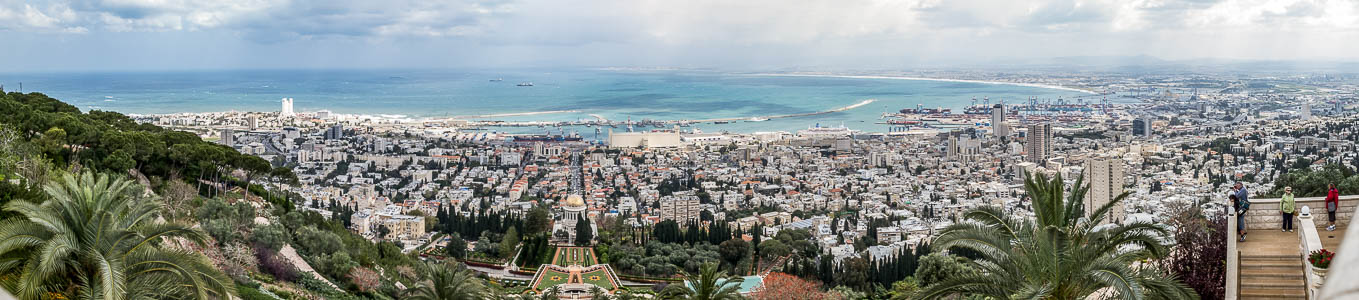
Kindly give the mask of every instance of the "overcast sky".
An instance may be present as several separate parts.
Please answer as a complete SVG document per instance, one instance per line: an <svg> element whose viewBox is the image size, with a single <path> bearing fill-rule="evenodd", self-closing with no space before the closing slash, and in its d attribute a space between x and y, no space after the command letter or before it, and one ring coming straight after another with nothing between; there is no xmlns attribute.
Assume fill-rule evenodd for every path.
<svg viewBox="0 0 1359 300"><path fill-rule="evenodd" d="M520 67L585 66L719 68L888 68L1079 56L1121 56L1146 55L1164 59L1359 60L1359 1L1251 0L1116 0L1105 1L1021 0L903 0L899 1L727 0L501 0L479 1L397 0L104 0L44 1L0 0L0 71L305 68Z"/></svg>

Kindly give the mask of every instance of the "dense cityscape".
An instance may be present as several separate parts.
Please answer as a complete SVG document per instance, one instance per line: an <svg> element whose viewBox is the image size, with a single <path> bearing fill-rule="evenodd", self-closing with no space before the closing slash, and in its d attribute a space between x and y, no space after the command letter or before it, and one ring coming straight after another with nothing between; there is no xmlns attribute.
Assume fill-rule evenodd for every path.
<svg viewBox="0 0 1359 300"><path fill-rule="evenodd" d="M134 115L136 121L190 132L290 170L298 181L262 181L269 193L287 194L299 211L318 215L363 238L422 259L456 259L502 285L507 294L539 295L552 286L544 278L552 252L530 255L536 243L548 243L555 249L594 249L608 270L602 291L558 281L574 295L659 293L667 278L700 271L702 264L712 262L750 282L766 281L773 271L819 281L840 295L904 294L895 283L911 277L914 285L929 286L916 268L930 243L976 208L995 207L1019 219L1036 215L1024 178L1037 175L1083 180L1089 189L1081 201L1086 213L1113 202L1101 223L1175 223L1181 211L1198 211L1208 218L1224 216L1230 203L1220 197L1232 183L1241 182L1256 197L1278 197L1285 185L1297 188L1302 196L1323 196L1326 190L1309 178L1339 178L1349 194L1356 169L1352 79L1340 77L1220 78L1209 75L1164 78L1084 75L977 78L997 82L1020 82L1094 91L1105 101L1056 104L1045 98L1019 104L975 104L967 113L908 108L884 118L900 126L888 132L866 132L844 127L811 127L793 132L702 132L703 123L651 127L629 121L590 124L610 134L597 140L568 135L511 134L494 131L508 125L496 120L401 120L372 116L292 111L292 99L283 98L280 111ZM304 256L298 269L317 269L316 277L345 281L344 267L326 266L345 252L319 251L300 240L306 232L296 232ZM266 199L247 197L254 205L268 207ZM884 268L901 268L895 272L868 272ZM750 294L759 284L751 284L741 291ZM663 250L688 245L688 251ZM295 211L275 218L295 218ZM210 224L207 231L222 240Z"/></svg>
<svg viewBox="0 0 1359 300"><path fill-rule="evenodd" d="M0 212L0 300L483 300L884 300L1113 299L1336 300L1359 298L1359 233L1347 230L1359 206L1359 49L1359 1L1347 0L674 1L416 0L356 1L260 0L0 0Z"/></svg>

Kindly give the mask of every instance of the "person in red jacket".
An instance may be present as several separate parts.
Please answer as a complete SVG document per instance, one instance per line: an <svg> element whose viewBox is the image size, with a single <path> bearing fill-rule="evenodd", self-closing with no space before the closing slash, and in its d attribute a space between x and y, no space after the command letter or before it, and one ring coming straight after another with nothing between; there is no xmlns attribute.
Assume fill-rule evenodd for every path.
<svg viewBox="0 0 1359 300"><path fill-rule="evenodd" d="M1337 228L1335 224L1336 218L1336 213L1339 208L1339 199L1338 201L1339 194L1333 183L1328 185L1328 192L1325 201L1326 208L1329 222L1328 231L1333 231Z"/></svg>

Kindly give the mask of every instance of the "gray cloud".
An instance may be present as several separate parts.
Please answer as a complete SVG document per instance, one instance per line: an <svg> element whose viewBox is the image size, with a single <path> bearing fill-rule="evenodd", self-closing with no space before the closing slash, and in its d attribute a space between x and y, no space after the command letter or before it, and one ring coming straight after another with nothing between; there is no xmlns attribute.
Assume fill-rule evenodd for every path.
<svg viewBox="0 0 1359 300"><path fill-rule="evenodd" d="M1301 57L1358 58L1359 54L1339 50L1359 45L1359 2L1341 0L1037 0L1019 1L951 0L847 1L823 0L592 0L570 1L542 0L402 0L380 1L346 0L0 0L0 37L20 37L42 44L60 44L79 49L110 49L186 55L207 50L223 53L219 60L275 65L322 64L351 59L377 66L472 65L536 65L541 64L707 66L867 66L946 61L984 61L997 58L1108 55L1149 55L1168 58L1216 57L1245 58ZM117 52L88 50L90 57L108 57L107 61L126 61ZM56 54L15 48L20 52L64 62ZM145 50L148 41L164 49ZM122 41L133 36L142 43Z"/></svg>

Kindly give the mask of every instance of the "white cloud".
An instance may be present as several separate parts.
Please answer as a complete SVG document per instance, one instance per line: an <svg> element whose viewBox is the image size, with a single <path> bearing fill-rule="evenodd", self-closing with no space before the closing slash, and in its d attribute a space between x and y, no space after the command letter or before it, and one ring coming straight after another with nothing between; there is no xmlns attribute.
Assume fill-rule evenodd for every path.
<svg viewBox="0 0 1359 300"><path fill-rule="evenodd" d="M674 63L714 60L768 61L772 64L859 62L911 60L1146 54L1166 58L1220 57L1239 58L1359 58L1359 53L1344 52L1359 45L1359 1L1343 0L879 0L850 1L836 0L579 0L401 0L379 1L357 0L0 0L0 32L17 32L60 37L70 34L149 33L239 38L244 45L308 44L333 46L337 40L365 45L387 45L397 41L411 47L444 47L492 53L512 48L516 54L546 60L609 53L618 61L652 61Z"/></svg>

